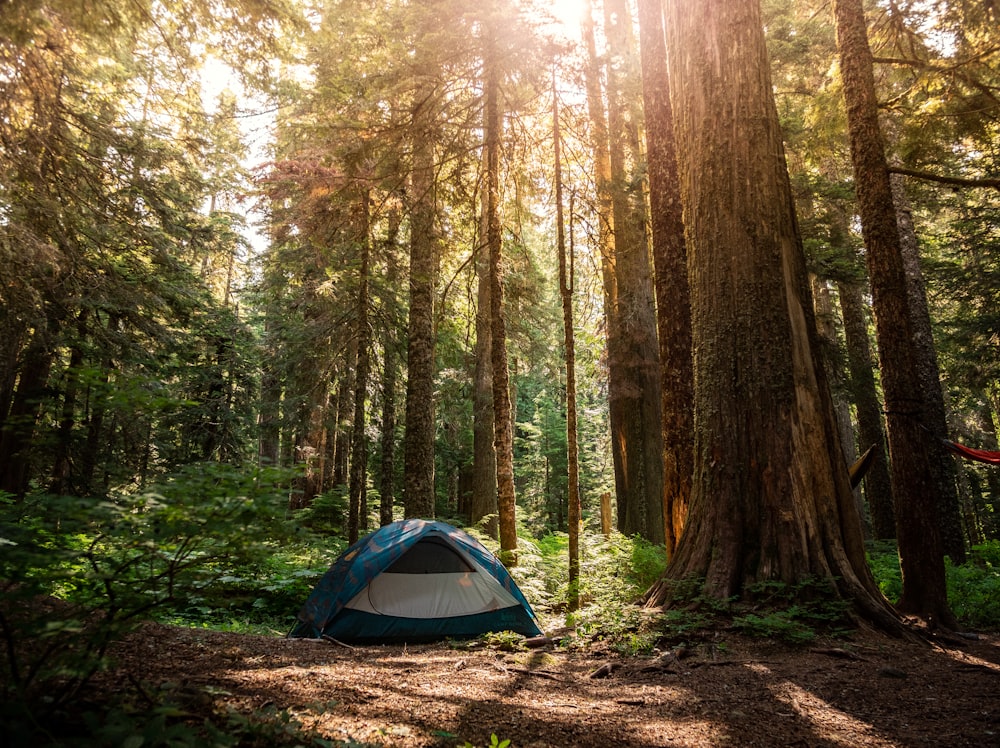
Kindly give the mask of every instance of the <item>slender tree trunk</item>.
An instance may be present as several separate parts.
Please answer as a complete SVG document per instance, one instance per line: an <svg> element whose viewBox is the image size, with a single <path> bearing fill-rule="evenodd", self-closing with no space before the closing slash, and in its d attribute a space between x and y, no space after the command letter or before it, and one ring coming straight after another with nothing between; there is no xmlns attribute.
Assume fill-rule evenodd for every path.
<svg viewBox="0 0 1000 748"><path fill-rule="evenodd" d="M913 343L919 368L918 375L924 402L923 426L941 441L949 438L947 411L933 335L920 261L919 245L903 177L894 174L890 179L900 239L900 247L905 270L910 307L913 323ZM965 540L957 484L957 473L953 457L943 448L929 450L943 550L955 564L963 564L966 558Z"/></svg>
<svg viewBox="0 0 1000 748"><path fill-rule="evenodd" d="M281 427L280 423L282 382L274 364L276 352L265 342L266 350L261 378L260 391L261 392L258 425L259 434L258 461L261 466L274 467L280 465L280 447ZM269 313L265 319L265 341L271 340L275 321Z"/></svg>
<svg viewBox="0 0 1000 748"><path fill-rule="evenodd" d="M101 448L105 440L105 421L111 377L114 366L110 353L106 353L101 362L101 375L98 381L91 386L88 397L89 405L89 412L87 420L86 436L80 457L79 484L81 495L88 496L95 494L95 476L101 453ZM113 334L117 332L120 324L118 315L110 315L107 324L107 333ZM151 447L149 437L143 446L144 453L143 470L147 462L146 457ZM144 471L139 485L145 486L145 475Z"/></svg>
<svg viewBox="0 0 1000 748"><path fill-rule="evenodd" d="M491 538L498 539L497 502L497 466L495 446L493 387L492 378L490 245L487 239L489 235L488 219L489 215L488 195L484 193L483 200L481 241L476 253L475 261L478 285L477 294L475 366L473 388L473 451L472 496L470 508L470 524L477 525L484 517L493 516L483 529ZM488 167L487 158L484 152L484 172Z"/></svg>
<svg viewBox="0 0 1000 748"><path fill-rule="evenodd" d="M403 502L406 517L433 518L435 514L434 447L435 428L434 381L435 332L434 327L434 299L438 270L437 243L435 228L436 201L435 197L434 118L432 107L434 89L433 66L425 61L417 66L418 75L422 80L417 92L412 112L412 164L411 168L409 322L407 356L406 417L404 440L404 473Z"/></svg>
<svg viewBox="0 0 1000 748"><path fill-rule="evenodd" d="M328 400L323 404L322 427L315 446L318 452L316 470L319 492L326 492L345 484L344 476L337 474L336 466L340 457L338 450L342 445L337 436L341 414L340 398L344 391L341 380L338 375L333 382L335 386L333 393L328 393Z"/></svg>
<svg viewBox="0 0 1000 748"><path fill-rule="evenodd" d="M849 484L829 390L818 351L813 308L774 99L758 0L668 0L666 6L672 96L690 273L695 384L695 467L688 524L667 570L667 580L704 579L703 594L723 599L746 594L753 583L771 579L793 584L809 577L822 578L861 612L887 627L899 629L900 623L880 594L866 562L861 526ZM649 603L670 601L670 585L662 584Z"/></svg>
<svg viewBox="0 0 1000 748"><path fill-rule="evenodd" d="M357 238L360 255L359 282L356 310L357 360L354 389L354 412L352 426L352 443L350 464L348 541L351 545L362 535L367 534L367 470L368 454L366 432L366 401L370 364L371 333L368 313L369 305L370 229L370 198L367 190L361 190Z"/></svg>
<svg viewBox="0 0 1000 748"><path fill-rule="evenodd" d="M693 465L693 385L690 302L681 200L678 179L668 75L662 0L639 0L638 4L650 206L650 223L655 284L662 398L662 429L664 445L663 509L665 540L668 558L672 555L684 527L689 503Z"/></svg>
<svg viewBox="0 0 1000 748"><path fill-rule="evenodd" d="M919 363L913 341L914 327L882 133L879 124L872 58L861 0L834 0L833 5L856 188L871 286L882 383L884 393L897 533L903 583L899 609L950 627L956 623L948 605L943 552L931 464L932 436L922 425L925 405L918 375Z"/></svg>
<svg viewBox="0 0 1000 748"><path fill-rule="evenodd" d="M56 439L54 459L49 489L50 494L67 495L73 491L72 471L73 457L73 435L77 422L77 403L80 387L79 375L84 359L83 343L87 336L87 310L83 309L77 315L76 325L77 331L77 339L71 349L70 360L64 376L63 407Z"/></svg>
<svg viewBox="0 0 1000 748"><path fill-rule="evenodd" d="M581 514L576 387L575 364L575 342L573 317L574 267L572 220L573 208L572 196L570 203L570 226L569 257L567 261L563 208L563 184L561 160L561 139L558 98L555 71L553 70L552 88L553 102L553 134L557 243L560 291L563 315L566 379L567 476L568 574L568 606L571 611L579 608L579 584L580 556L579 549Z"/></svg>
<svg viewBox="0 0 1000 748"><path fill-rule="evenodd" d="M282 434L279 444L279 464L283 467L292 467L297 461L296 454L299 408L295 402L295 398L288 397L288 392L286 388L286 396L280 403ZM291 496L290 505L295 498Z"/></svg>
<svg viewBox="0 0 1000 748"><path fill-rule="evenodd" d="M859 449L863 451L874 445L877 449L863 481L873 536L880 539L895 539L895 524L889 468L886 453L882 414L875 385L874 366L861 287L857 284L840 282L837 287L845 333L851 389L857 413Z"/></svg>
<svg viewBox="0 0 1000 748"><path fill-rule="evenodd" d="M9 411L14 396L18 374L19 355L28 333L25 323L20 320L15 321L10 319L10 314L5 310L0 310L0 321L5 334L0 337L0 429Z"/></svg>
<svg viewBox="0 0 1000 748"><path fill-rule="evenodd" d="M382 398L380 480L380 506L379 521L382 526L389 524L394 520L395 452L397 362L395 337L396 331L390 323L383 332ZM386 288L391 297L398 281L398 270L396 260L396 246L400 221L400 210L396 207L390 207L386 245Z"/></svg>
<svg viewBox="0 0 1000 748"><path fill-rule="evenodd" d="M486 50L484 56L484 134L486 158L485 188L486 192L487 240L490 253L490 297L494 420L500 544L501 560L509 566L517 563L516 501L513 464L513 412L511 404L510 379L507 356L503 296L503 261L501 228L499 216L499 163L502 120L499 97L500 77L492 28L486 28Z"/></svg>
<svg viewBox="0 0 1000 748"><path fill-rule="evenodd" d="M327 440L333 440L333 451L332 458L323 473L329 476L329 484L324 480L323 491L335 486L349 487L350 451L352 428L351 423L353 418L355 382L359 352L359 340L352 336L349 340L343 355L344 361L337 379L336 398L330 413L334 420L327 429Z"/></svg>

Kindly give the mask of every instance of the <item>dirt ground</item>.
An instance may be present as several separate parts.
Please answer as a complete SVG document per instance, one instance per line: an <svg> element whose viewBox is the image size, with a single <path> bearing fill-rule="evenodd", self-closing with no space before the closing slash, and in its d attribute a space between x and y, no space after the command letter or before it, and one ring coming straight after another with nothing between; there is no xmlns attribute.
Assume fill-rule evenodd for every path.
<svg viewBox="0 0 1000 748"><path fill-rule="evenodd" d="M722 632L700 643L640 657L620 657L599 642L576 648L545 646L511 652L485 646L469 649L437 645L345 647L325 641L233 634L149 624L112 651L117 666L94 682L95 692L130 692L139 699L168 685L189 714L218 714L232 708L245 714L284 710L325 739L377 745L424 746L489 745L492 733L517 748L575 746L1000 746L1000 636L983 636L977 641L927 643L894 639L870 631L801 648Z"/></svg>

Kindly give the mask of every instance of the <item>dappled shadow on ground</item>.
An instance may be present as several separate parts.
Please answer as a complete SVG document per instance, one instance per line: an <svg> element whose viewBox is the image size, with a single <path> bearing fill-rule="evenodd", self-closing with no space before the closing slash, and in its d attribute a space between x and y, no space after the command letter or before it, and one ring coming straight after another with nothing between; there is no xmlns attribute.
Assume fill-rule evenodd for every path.
<svg viewBox="0 0 1000 748"><path fill-rule="evenodd" d="M491 733L520 747L596 745L637 746L979 746L1000 744L1000 639L994 636L948 648L888 638L868 632L806 648L726 635L651 658L621 658L597 643L569 652L555 648L510 652L487 648L468 650L439 645L344 648L329 643L199 631L150 624L116 649L117 667L96 681L92 700L101 693L140 688L150 700L163 685L192 696L188 710L258 712L268 709L285 710L328 739L411 746L489 745Z"/></svg>

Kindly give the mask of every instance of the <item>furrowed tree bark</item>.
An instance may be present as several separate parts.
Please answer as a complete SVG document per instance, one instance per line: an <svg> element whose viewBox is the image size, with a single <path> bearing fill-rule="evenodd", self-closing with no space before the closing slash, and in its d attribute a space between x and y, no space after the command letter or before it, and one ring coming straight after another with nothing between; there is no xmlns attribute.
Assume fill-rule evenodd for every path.
<svg viewBox="0 0 1000 748"><path fill-rule="evenodd" d="M693 384L690 303L681 201L677 170L663 16L662 0L638 0L638 6L649 189L651 239L655 286L661 382L663 443L663 510L665 542L668 558L673 554L685 523L690 496L693 465Z"/></svg>
<svg viewBox="0 0 1000 748"><path fill-rule="evenodd" d="M950 627L957 623L948 605L943 550L930 465L933 436L922 425L925 404L917 374L919 365L913 342L914 327L882 133L879 122L872 59L861 0L835 0L833 6L857 197L870 280L885 406L897 535L903 583L898 609Z"/></svg>
<svg viewBox="0 0 1000 748"><path fill-rule="evenodd" d="M888 629L901 630L900 622L879 592L866 562L861 526L846 472L831 398L819 355L812 303L772 87L758 0L667 0L666 11L671 89L689 264L695 385L694 415L695 431L694 474L688 522L663 581L646 604L670 602L672 580L699 579L705 595L723 599L747 594L750 585L767 579L793 584L807 578L826 580L831 592L851 601L858 612Z"/></svg>

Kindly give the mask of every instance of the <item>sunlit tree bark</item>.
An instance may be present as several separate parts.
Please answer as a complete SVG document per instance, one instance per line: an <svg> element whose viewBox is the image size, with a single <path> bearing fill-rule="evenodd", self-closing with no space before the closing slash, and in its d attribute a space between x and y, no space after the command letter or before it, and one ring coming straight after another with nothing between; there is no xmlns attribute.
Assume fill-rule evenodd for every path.
<svg viewBox="0 0 1000 748"><path fill-rule="evenodd" d="M619 344L609 351L609 376L618 382L608 398L618 400L613 411L619 418L611 420L617 447L622 452L616 479L619 530L627 534L638 534L655 543L664 542L662 409L655 309L650 254L647 240L645 197L636 168L640 161L638 131L641 108L632 91L639 82L630 9L624 0L604 0L604 29L607 45L605 70L608 120L608 148L611 171L610 191L614 221L613 235L617 292L616 320Z"/></svg>
<svg viewBox="0 0 1000 748"><path fill-rule="evenodd" d="M850 488L829 391L818 352L812 302L786 165L757 0L667 0L666 11L671 89L690 273L695 385L695 463L688 523L663 581L649 597L649 605L671 600L670 580L701 579L704 594L721 599L746 595L754 582L774 579L791 585L808 577L825 580L831 592L852 601L857 611L891 629L900 624L874 584L865 555L861 525Z"/></svg>
<svg viewBox="0 0 1000 748"><path fill-rule="evenodd" d="M690 305L687 271L687 255L683 232L682 207L678 180L661 0L639 0L638 4L649 189L651 240L657 305L657 322L660 364L664 453L663 468L663 508L665 543L669 557L675 549L685 523L690 495L693 464L693 384Z"/></svg>

